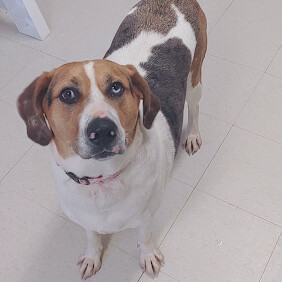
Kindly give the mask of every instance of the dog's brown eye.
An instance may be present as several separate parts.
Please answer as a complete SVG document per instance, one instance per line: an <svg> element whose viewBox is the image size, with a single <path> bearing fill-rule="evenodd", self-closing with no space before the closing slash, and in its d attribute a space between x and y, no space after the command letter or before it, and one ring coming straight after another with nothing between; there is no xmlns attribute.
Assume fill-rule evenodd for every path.
<svg viewBox="0 0 282 282"><path fill-rule="evenodd" d="M63 103L69 104L73 104L77 102L79 98L79 96L78 92L73 89L65 89L60 93L59 98Z"/></svg>
<svg viewBox="0 0 282 282"><path fill-rule="evenodd" d="M119 82L115 82L111 84L111 86L110 91L113 96L121 96L124 91L124 89L123 85Z"/></svg>

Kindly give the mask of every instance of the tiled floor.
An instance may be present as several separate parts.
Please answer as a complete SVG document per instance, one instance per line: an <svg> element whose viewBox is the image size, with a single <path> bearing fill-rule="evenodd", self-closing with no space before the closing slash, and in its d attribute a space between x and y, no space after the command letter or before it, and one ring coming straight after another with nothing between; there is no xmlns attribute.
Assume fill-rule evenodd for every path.
<svg viewBox="0 0 282 282"><path fill-rule="evenodd" d="M178 281L187 282L247 282L251 281L282 282L282 54L282 0L199 0L208 17L209 45L204 67L204 93L201 103L200 127L203 139L203 148L195 155L190 157L180 151L169 182L163 203L156 217L155 231L158 243L166 258L166 263L157 281L168 282ZM49 70L67 61L100 58L107 48L120 22L135 1L121 0L115 6L111 0L71 0L37 0L39 5L51 29L51 34L43 43L19 33L5 12L0 11L0 210L0 282L75 282L80 281L76 260L85 247L86 241L84 231L66 219L60 210L54 189L49 164L49 150L38 146L27 139L24 126L16 112L15 104L16 98L25 86L44 70ZM88 281L119 282L146 282L151 280L139 268L134 229L105 237L106 248L101 271Z"/></svg>

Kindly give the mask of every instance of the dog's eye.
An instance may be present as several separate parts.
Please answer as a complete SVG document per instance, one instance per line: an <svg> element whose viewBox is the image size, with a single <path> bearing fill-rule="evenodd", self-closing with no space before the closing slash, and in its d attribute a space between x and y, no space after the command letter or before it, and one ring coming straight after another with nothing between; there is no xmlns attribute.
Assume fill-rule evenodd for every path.
<svg viewBox="0 0 282 282"><path fill-rule="evenodd" d="M113 96L121 96L124 91L124 89L123 85L119 82L113 82L111 85L110 91Z"/></svg>
<svg viewBox="0 0 282 282"><path fill-rule="evenodd" d="M79 98L79 95L75 90L71 89L67 88L69 89L66 89L62 90L62 91L59 96L59 99L64 103L69 104L73 104L77 102Z"/></svg>

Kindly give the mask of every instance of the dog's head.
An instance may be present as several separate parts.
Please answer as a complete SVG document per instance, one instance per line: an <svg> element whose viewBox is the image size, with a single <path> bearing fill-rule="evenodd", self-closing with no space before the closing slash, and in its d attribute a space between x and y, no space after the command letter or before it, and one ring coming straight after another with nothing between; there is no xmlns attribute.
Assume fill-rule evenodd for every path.
<svg viewBox="0 0 282 282"><path fill-rule="evenodd" d="M143 98L143 124L148 130L152 125L153 121L160 108L160 104L156 97L152 94L146 82L132 65L123 66L106 60L89 61L66 64L50 72L45 72L31 83L18 98L18 110L27 127L27 134L33 141L42 145L48 145L53 138L60 155L64 158L77 154L85 159L93 158L98 159L105 159L124 152L130 146L134 139L139 118L139 103Z"/></svg>

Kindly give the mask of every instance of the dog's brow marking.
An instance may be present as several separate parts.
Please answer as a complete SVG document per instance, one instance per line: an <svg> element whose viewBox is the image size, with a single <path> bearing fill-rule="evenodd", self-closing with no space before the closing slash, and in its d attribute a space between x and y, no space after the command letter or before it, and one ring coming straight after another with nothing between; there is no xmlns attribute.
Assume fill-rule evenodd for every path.
<svg viewBox="0 0 282 282"><path fill-rule="evenodd" d="M89 62L85 64L84 67L85 72L89 79L91 84L91 89L94 84L95 83L94 78L94 67L93 69L94 64L93 62Z"/></svg>
<svg viewBox="0 0 282 282"><path fill-rule="evenodd" d="M90 81L90 94L92 98L97 100L97 98L99 98L103 100L101 94L96 86L95 80L94 65L94 61L93 63L92 61L87 63L83 66L86 74Z"/></svg>

